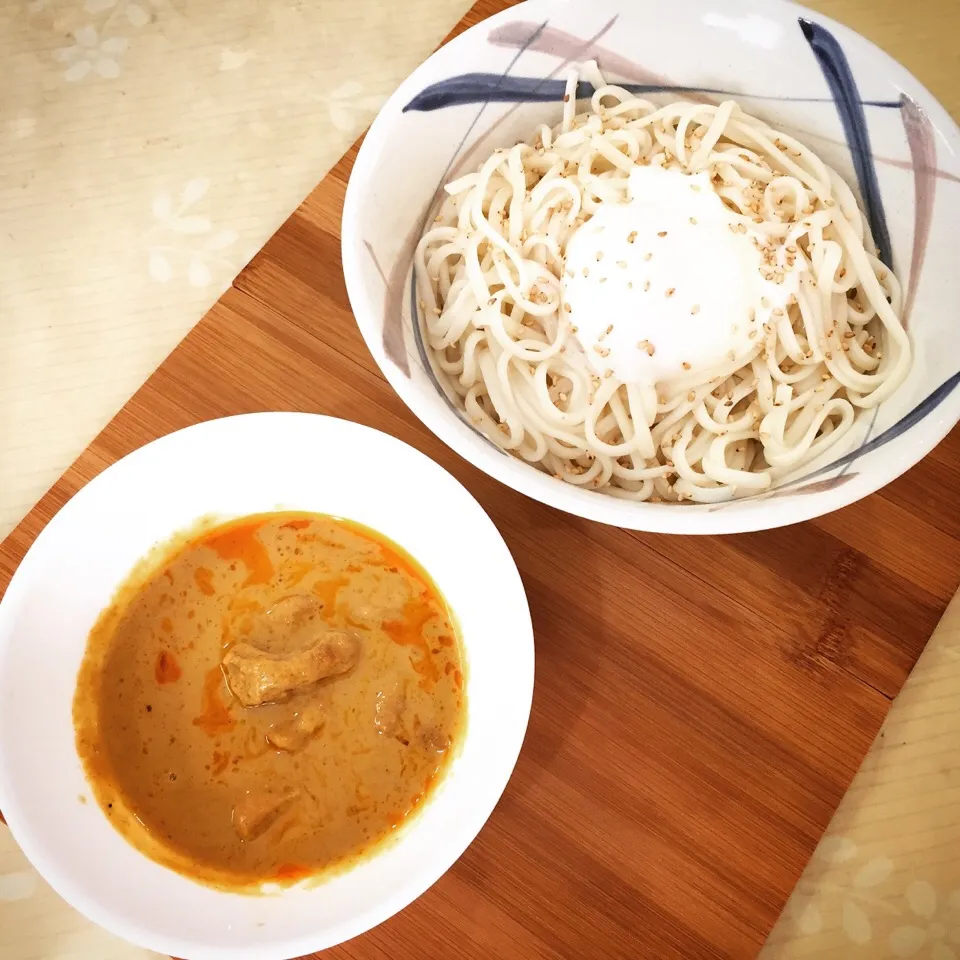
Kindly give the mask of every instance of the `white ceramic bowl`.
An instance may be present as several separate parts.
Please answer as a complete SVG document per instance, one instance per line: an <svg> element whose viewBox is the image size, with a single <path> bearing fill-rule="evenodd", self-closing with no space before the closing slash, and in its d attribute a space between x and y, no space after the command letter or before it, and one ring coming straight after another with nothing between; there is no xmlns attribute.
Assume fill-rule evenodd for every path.
<svg viewBox="0 0 960 960"><path fill-rule="evenodd" d="M342 257L350 300L369 350L394 389L426 426L466 459L514 489L571 513L623 527L678 533L722 533L769 528L814 517L860 499L898 476L931 450L960 418L960 326L957 322L960 276L955 263L960 204L960 130L925 88L889 56L847 28L799 6L774 0L693 0L666 4L651 0L529 0L473 27L434 54L391 97L368 132L352 172L344 209ZM915 363L907 382L875 411L861 417L842 445L764 494L716 505L634 503L572 486L507 455L485 440L448 402L433 378L412 313L411 256L439 188L457 173L475 169L494 149L528 139L536 124L559 122L565 67L594 58L612 82L644 85L654 100L684 96L672 88L730 92L752 112L794 134L844 175L866 202L877 239L888 233L895 268L905 287L906 321L915 347Z"/></svg>
<svg viewBox="0 0 960 960"><path fill-rule="evenodd" d="M363 932L408 905L453 864L481 828L504 789L519 753L531 705L534 665L532 630L523 587L511 556L492 522L466 490L432 460L392 437L349 422L309 414L275 413L241 416L200 424L155 441L113 465L78 493L41 533L16 573L0 606L0 807L22 849L53 888L90 919L137 945L192 960L279 960L326 948ZM467 730L462 749L430 802L381 853L316 887L293 887L277 895L250 897L204 887L142 856L115 831L95 801L81 804L80 795L91 796L75 747L71 711L77 671L93 621L136 562L155 544L212 512L225 518L277 509L292 509L336 514L371 526L404 547L430 572L460 621L467 662Z"/></svg>

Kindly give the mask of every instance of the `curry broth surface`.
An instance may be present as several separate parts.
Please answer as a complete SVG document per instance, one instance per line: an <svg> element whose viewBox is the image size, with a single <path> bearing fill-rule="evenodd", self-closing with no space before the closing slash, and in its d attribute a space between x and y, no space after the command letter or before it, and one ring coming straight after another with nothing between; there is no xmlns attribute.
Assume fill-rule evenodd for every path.
<svg viewBox="0 0 960 960"><path fill-rule="evenodd" d="M463 667L451 614L426 572L383 537L354 523L318 515L283 513L248 517L194 534L169 550L163 561L133 574L91 630L73 706L78 750L99 803L125 837L150 856L192 877L223 886L251 889L266 881L292 882L364 854L389 835L430 793L458 742L464 721ZM347 631L359 639L360 655L353 669L295 691L286 702L244 707L232 693L220 661L234 645L286 643L274 617L293 602L318 613L303 629ZM258 812L273 804L267 826L255 836L239 836L250 804Z"/></svg>

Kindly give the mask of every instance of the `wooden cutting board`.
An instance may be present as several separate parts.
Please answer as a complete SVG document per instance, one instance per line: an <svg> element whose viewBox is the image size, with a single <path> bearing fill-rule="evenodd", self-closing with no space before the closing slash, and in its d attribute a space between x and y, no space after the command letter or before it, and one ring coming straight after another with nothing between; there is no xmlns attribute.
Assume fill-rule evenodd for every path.
<svg viewBox="0 0 960 960"><path fill-rule="evenodd" d="M452 454L408 413L376 370L353 323L339 263L339 221L355 147L339 163L237 279L233 286L0 547L0 590L41 528L76 491L113 461L159 435L211 417L262 410L304 410L349 418L394 434L441 462L473 492L502 531L519 565L529 596L537 637L537 684L528 737L513 779L487 826L457 865L415 904L377 929L323 956L369 960L585 958L754 957L771 927L960 577L960 514L951 493L960 464L960 430L884 492L821 520L782 530L723 538L672 538L607 528L559 513L504 488ZM508 5L497 0L481 0L455 32ZM336 469L383 469L383 464L336 464Z"/></svg>

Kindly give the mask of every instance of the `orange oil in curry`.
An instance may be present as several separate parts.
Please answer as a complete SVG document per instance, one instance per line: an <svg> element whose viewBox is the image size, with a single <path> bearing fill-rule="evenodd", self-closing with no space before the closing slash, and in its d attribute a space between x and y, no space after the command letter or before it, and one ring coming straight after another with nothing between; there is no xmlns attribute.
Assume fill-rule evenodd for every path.
<svg viewBox="0 0 960 960"><path fill-rule="evenodd" d="M189 876L220 887L253 892L264 882L287 884L345 866L374 851L431 795L462 739L465 715L464 668L453 617L426 571L395 545L361 525L321 515L278 513L243 518L214 528L208 523L159 549L137 568L93 627L80 673L73 707L78 749L97 800L123 835L146 854ZM277 602L294 594L314 597L328 626L356 632L362 643L359 661L349 673L323 680L283 702L245 708L232 697L219 661L239 641L256 642L259 625ZM278 796L297 793L262 833L248 840L238 837L233 820L238 799L266 785ZM297 750L277 750L266 735L316 710L323 721Z"/></svg>

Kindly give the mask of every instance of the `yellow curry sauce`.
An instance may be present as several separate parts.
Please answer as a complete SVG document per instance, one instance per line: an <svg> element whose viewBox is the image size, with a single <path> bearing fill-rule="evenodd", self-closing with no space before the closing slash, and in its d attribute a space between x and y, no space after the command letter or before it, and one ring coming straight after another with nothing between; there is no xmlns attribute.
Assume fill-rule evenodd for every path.
<svg viewBox="0 0 960 960"><path fill-rule="evenodd" d="M429 576L394 544L358 524L319 515L279 513L252 516L184 536L130 577L92 630L78 680L73 711L78 750L97 800L120 832L146 854L191 877L234 889L255 889L264 881L289 883L367 854L423 802L444 771L464 724L463 664L451 614Z"/></svg>

